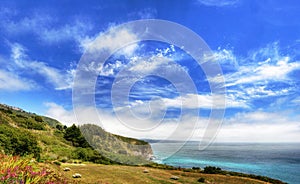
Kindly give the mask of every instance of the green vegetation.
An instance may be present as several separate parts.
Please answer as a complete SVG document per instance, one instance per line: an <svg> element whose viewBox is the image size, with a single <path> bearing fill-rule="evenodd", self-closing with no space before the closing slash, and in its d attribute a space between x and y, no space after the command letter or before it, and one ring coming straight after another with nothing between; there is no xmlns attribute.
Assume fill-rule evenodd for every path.
<svg viewBox="0 0 300 184"><path fill-rule="evenodd" d="M4 184L12 184L16 183L31 184L37 184L41 183L48 184L52 184L56 183L59 184L64 183L68 183L66 179L60 174L57 172L46 167L42 167L35 162L29 158L26 157L22 158L15 156L9 156L1 154L0 155L0 167L1 165L0 174L0 182Z"/></svg>
<svg viewBox="0 0 300 184"><path fill-rule="evenodd" d="M261 176L252 174L247 174L235 172L230 171L226 171L220 170L222 169L218 167L208 166L206 168L205 166L203 173L208 174L218 174L234 176L245 177L255 179L262 181L263 181L275 184L285 184L282 181L271 178L265 176Z"/></svg>
<svg viewBox="0 0 300 184"><path fill-rule="evenodd" d="M63 137L68 141L70 141L72 144L72 146L77 147L87 148L90 147L90 146L81 133L80 129L79 129L74 123L71 127L67 128L66 129Z"/></svg>
<svg viewBox="0 0 300 184"><path fill-rule="evenodd" d="M218 174L222 173L222 172L221 168L218 167L208 166L206 167L205 167L203 172L207 174Z"/></svg>
<svg viewBox="0 0 300 184"><path fill-rule="evenodd" d="M129 138L112 134L105 131L100 127L95 125L90 124L86 124L79 127L83 135L93 148L94 148L105 157L112 159L119 163L129 164L133 165L144 164L149 163L148 158L152 155L152 151L151 146L147 142L131 138Z"/></svg>
<svg viewBox="0 0 300 184"><path fill-rule="evenodd" d="M23 156L32 155L37 159L42 162L50 161L71 162L74 160L86 161L101 164L120 164L120 162L109 159L114 157L108 157L101 154L92 147L91 147L82 134L80 129L74 124L68 128L57 121L47 117L40 116L20 110L16 110L8 106L2 105L0 103L0 151L2 150L6 154L19 155ZM133 157L129 159L125 155L119 154L120 150L119 149L116 155L115 153L116 160L122 161L124 160L131 164L135 158ZM118 139L127 140L133 143L138 143L145 144L145 142L130 138L119 136ZM103 132L104 135L113 135L103 131Z"/></svg>
<svg viewBox="0 0 300 184"><path fill-rule="evenodd" d="M35 158L39 159L40 157L41 150L34 136L27 131L22 131L5 124L0 124L0 148L7 154L17 155L21 155L21 156L33 154Z"/></svg>
<svg viewBox="0 0 300 184"><path fill-rule="evenodd" d="M198 182L204 183L205 182L205 178L202 177L198 179Z"/></svg>

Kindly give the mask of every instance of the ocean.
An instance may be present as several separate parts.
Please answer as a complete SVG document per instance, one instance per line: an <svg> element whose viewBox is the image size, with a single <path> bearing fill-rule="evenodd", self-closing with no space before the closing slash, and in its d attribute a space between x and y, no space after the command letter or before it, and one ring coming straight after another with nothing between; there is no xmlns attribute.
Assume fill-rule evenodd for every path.
<svg viewBox="0 0 300 184"><path fill-rule="evenodd" d="M189 168L194 167L199 167L203 169L206 166L216 166L226 170L266 176L273 178L278 179L291 184L300 184L300 143L214 143L204 150L198 150L199 142L188 142L177 152L174 151L183 143L175 142L161 143L151 143L155 158L154 161L159 163ZM171 153L174 153L171 157Z"/></svg>

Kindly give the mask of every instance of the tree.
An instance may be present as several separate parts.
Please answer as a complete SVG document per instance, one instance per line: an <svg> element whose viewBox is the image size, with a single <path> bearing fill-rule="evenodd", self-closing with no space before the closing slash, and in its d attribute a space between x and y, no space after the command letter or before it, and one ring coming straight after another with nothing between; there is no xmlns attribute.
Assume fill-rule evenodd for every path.
<svg viewBox="0 0 300 184"><path fill-rule="evenodd" d="M73 146L78 147L80 147L85 148L90 147L88 143L85 139L83 135L81 133L79 128L74 124L73 125L65 130L64 138L69 141L71 141Z"/></svg>
<svg viewBox="0 0 300 184"><path fill-rule="evenodd" d="M63 129L62 125L57 124L56 126L56 130L57 129L61 131L63 130Z"/></svg>
<svg viewBox="0 0 300 184"><path fill-rule="evenodd" d="M36 116L34 117L35 121L39 122L43 122L43 120L41 116Z"/></svg>

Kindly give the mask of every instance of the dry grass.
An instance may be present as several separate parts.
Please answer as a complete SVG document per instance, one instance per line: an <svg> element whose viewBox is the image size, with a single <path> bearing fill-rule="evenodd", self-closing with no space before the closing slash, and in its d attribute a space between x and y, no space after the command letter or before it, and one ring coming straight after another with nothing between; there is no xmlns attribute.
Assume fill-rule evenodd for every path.
<svg viewBox="0 0 300 184"><path fill-rule="evenodd" d="M205 183L228 184L261 184L266 182L264 182L252 179L233 176L217 175L198 173L194 173L178 171L156 169L152 168L129 166L106 165L92 164L62 164L60 168L61 172L66 178L71 179L75 182L76 181L79 183L98 183L121 184L142 183L157 184L155 183L169 184L174 183L195 184L199 184L198 179L202 177L205 178ZM72 179L72 175L79 172L82 176L82 178ZM179 180L173 180L169 178L174 175L179 177ZM68 167L72 170L67 172L63 171L63 167ZM142 172L146 169L150 172L148 173Z"/></svg>

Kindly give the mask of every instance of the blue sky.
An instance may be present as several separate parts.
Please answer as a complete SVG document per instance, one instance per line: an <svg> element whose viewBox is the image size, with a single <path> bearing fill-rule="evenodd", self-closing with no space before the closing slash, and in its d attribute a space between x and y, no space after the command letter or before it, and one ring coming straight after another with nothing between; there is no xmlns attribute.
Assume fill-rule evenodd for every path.
<svg viewBox="0 0 300 184"><path fill-rule="evenodd" d="M55 118L66 124L79 123L73 112L72 92L76 71L82 56L97 37L101 47L108 47L125 39L134 39L138 36L128 30L116 32L118 26L129 21L145 19L160 19L175 22L188 28L200 36L210 48L216 61L221 66L226 92L224 96L226 100L225 114L217 137L217 141L280 142L291 142L300 141L300 25L300 4L295 1L249 0L209 0L165 1L87 1L83 2L59 1L46 2L26 1L2 1L0 7L0 103L21 107L26 110ZM209 121L213 98L210 89L209 82L219 84L221 77L208 78L195 60L183 49L170 44L153 41L143 41L124 47L108 58L103 66L90 62L87 71L98 75L94 90L95 103L98 110L96 116L90 106L81 111L87 122L101 123L108 131L125 135L144 138L166 138L180 123L185 130L175 136L180 139L194 132L193 139L200 139ZM179 93L174 82L158 76L146 76L136 81L131 87L127 99L115 100L111 99L113 83L125 66L136 73L143 74L150 71L163 72L168 67L173 80L182 78L175 73L185 71L191 78L197 90L192 92L183 87L183 93ZM131 125L139 127L138 122L128 115L128 111L133 112L146 127L153 127L147 132L130 129L119 122L122 118ZM159 126L155 122L164 115L164 120ZM190 122L198 118L200 122L195 126ZM217 103L216 109L220 109L217 96L215 103ZM120 89L116 95L125 92ZM108 34L106 38L102 38L104 33ZM128 80L121 84L130 84ZM117 117L116 112L119 112L121 117ZM200 103L194 103L196 99Z"/></svg>

